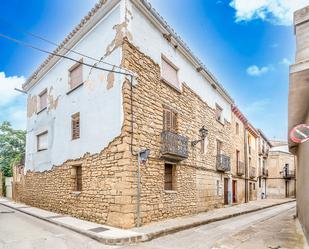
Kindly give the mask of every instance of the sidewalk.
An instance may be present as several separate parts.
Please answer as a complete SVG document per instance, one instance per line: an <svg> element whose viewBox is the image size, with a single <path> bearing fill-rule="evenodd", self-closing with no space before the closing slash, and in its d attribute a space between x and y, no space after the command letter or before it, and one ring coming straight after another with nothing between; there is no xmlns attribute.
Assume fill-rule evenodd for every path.
<svg viewBox="0 0 309 249"><path fill-rule="evenodd" d="M122 245L145 241L176 232L194 227L248 213L257 211L263 209L282 204L295 201L294 199L270 199L255 201L249 203L237 205L230 207L222 208L209 211L205 213L172 219L154 223L137 228L129 229L120 229L108 226L86 221L71 217L72 216L63 215L32 207L3 198L0 198L0 204L55 224L72 230L97 240L105 244L112 245Z"/></svg>

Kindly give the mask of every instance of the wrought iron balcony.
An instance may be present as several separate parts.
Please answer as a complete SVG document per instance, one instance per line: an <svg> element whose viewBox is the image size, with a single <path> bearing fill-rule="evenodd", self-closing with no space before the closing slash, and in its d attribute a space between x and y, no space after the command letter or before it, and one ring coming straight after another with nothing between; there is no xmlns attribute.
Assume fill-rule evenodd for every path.
<svg viewBox="0 0 309 249"><path fill-rule="evenodd" d="M283 178L288 178L286 179L295 178L295 170L285 170L287 171L283 171Z"/></svg>
<svg viewBox="0 0 309 249"><path fill-rule="evenodd" d="M185 159L188 158L188 138L184 136L182 136L174 132L170 131L163 131L161 134L161 157L164 158L175 161L180 161Z"/></svg>
<svg viewBox="0 0 309 249"><path fill-rule="evenodd" d="M256 176L256 168L254 167L250 167L249 172L249 177L251 178L255 178Z"/></svg>
<svg viewBox="0 0 309 249"><path fill-rule="evenodd" d="M223 154L219 154L218 156L217 154L217 164L216 162L217 170L220 171L224 171L222 172L229 171L231 170L230 161L230 157Z"/></svg>
<svg viewBox="0 0 309 249"><path fill-rule="evenodd" d="M260 174L260 176L264 178L268 177L268 169L262 168Z"/></svg>
<svg viewBox="0 0 309 249"><path fill-rule="evenodd" d="M237 175L239 175L240 176L245 174L245 167L244 162L238 161L237 166Z"/></svg>

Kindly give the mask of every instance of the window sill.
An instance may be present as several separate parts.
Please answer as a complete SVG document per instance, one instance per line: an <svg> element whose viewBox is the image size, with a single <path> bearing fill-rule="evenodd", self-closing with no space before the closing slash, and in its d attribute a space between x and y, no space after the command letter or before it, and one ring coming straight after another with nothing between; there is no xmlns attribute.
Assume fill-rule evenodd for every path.
<svg viewBox="0 0 309 249"><path fill-rule="evenodd" d="M74 191L70 193L74 196L79 196L81 193L81 191Z"/></svg>
<svg viewBox="0 0 309 249"><path fill-rule="evenodd" d="M180 86L179 88L173 85L173 84L166 80L162 77L161 76L161 81L166 84L166 85L170 87L174 90L181 94L182 92Z"/></svg>
<svg viewBox="0 0 309 249"><path fill-rule="evenodd" d="M164 193L169 194L177 194L177 191L173 190L164 190Z"/></svg>
<svg viewBox="0 0 309 249"><path fill-rule="evenodd" d="M47 109L47 107L42 108L39 112L38 110L37 115L43 112L43 111Z"/></svg>
<svg viewBox="0 0 309 249"><path fill-rule="evenodd" d="M47 151L49 149L38 149L37 152Z"/></svg>
<svg viewBox="0 0 309 249"><path fill-rule="evenodd" d="M225 124L220 120L216 119L217 122L223 126L225 126Z"/></svg>
<svg viewBox="0 0 309 249"><path fill-rule="evenodd" d="M66 94L67 95L68 95L79 88L85 83L83 82L79 84L73 88L69 90Z"/></svg>

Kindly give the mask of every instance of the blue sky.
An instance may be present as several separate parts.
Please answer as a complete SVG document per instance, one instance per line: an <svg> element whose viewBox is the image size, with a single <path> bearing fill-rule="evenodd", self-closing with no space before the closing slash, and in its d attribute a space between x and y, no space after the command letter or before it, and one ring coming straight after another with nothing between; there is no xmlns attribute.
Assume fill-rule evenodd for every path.
<svg viewBox="0 0 309 249"><path fill-rule="evenodd" d="M241 0L197 0L191 1L167 0L150 0L151 3L183 39L228 91L240 108L255 127L261 128L270 139L286 139L287 120L288 66L294 60L295 40L292 24L292 11L307 4L309 0L257 0L253 1ZM46 49L52 50L54 47L19 32L2 20L4 20L22 29L45 37L60 44L63 39L89 10L94 6L96 0L65 0L41 1L3 0L1 4L0 33L6 34ZM0 122L7 119L17 128L25 128L26 118L25 109L27 97L12 90L18 87L37 67L44 59L46 55L10 42L0 38Z"/></svg>

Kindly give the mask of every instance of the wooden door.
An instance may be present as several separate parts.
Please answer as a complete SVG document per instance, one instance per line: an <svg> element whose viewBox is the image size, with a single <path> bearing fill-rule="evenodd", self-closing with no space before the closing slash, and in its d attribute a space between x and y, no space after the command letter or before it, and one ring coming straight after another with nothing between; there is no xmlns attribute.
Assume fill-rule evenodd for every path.
<svg viewBox="0 0 309 249"><path fill-rule="evenodd" d="M224 178L224 204L227 205L228 203L228 178Z"/></svg>
<svg viewBox="0 0 309 249"><path fill-rule="evenodd" d="M235 180L233 180L232 185L232 189L233 199L233 203L236 203L237 201L237 181Z"/></svg>

